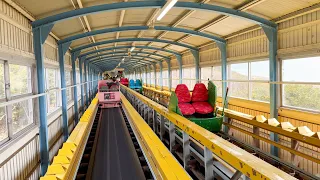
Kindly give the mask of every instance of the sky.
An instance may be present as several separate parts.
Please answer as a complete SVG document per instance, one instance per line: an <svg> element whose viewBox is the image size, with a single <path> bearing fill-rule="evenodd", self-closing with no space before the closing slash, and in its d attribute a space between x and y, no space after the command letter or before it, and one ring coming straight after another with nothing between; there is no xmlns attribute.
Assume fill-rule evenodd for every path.
<svg viewBox="0 0 320 180"><path fill-rule="evenodd" d="M284 60L282 69L283 81L289 81L310 82L320 82L320 57L313 57L309 58L304 58L292 60Z"/></svg>
<svg viewBox="0 0 320 180"><path fill-rule="evenodd" d="M282 73L282 80L285 81L308 82L320 82L320 57L312 57L308 58L295 59L287 60L283 60ZM269 62L267 61L261 61L259 62L252 62L251 65L251 72L252 76L267 77L269 77ZM246 63L241 63L237 64L232 64L231 67L232 71L235 71L243 75L247 75L248 73L248 64Z"/></svg>

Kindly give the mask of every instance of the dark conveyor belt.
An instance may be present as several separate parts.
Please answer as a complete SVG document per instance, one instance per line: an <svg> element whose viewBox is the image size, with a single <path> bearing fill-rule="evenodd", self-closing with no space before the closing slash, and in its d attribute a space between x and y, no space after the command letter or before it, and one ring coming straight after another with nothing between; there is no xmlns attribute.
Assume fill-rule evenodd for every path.
<svg viewBox="0 0 320 180"><path fill-rule="evenodd" d="M121 113L120 108L112 108L108 109L102 109L101 125L98 139L97 146L94 163L92 171L93 171L92 178L94 180L116 180L120 179L124 180L135 179L139 180L141 179L145 179L145 177L132 141L128 131Z"/></svg>

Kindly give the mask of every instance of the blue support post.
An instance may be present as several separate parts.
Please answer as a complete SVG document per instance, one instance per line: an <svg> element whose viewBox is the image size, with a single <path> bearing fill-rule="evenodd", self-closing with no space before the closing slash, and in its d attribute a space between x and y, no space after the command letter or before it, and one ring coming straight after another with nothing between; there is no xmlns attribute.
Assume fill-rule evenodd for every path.
<svg viewBox="0 0 320 180"><path fill-rule="evenodd" d="M277 61L277 27L270 27L261 25L268 39L269 43L269 80L270 82L274 82L278 80ZM278 112L279 102L277 90L279 89L279 85L275 84L270 84L270 117L278 119ZM271 149L271 154L277 157L279 156L279 150L276 146L270 145ZM278 134L271 132L270 133L270 140L277 142L279 141L279 139Z"/></svg>
<svg viewBox="0 0 320 180"><path fill-rule="evenodd" d="M79 120L79 118L78 113L79 115L78 108L78 104L77 85L76 87L77 83L76 66L76 60L80 52L78 51L79 52L75 52L71 54L72 70L73 77L73 81L74 89L73 87L74 101L74 111L75 115L74 113L75 124L77 124Z"/></svg>
<svg viewBox="0 0 320 180"><path fill-rule="evenodd" d="M89 104L88 105L89 99L88 100L89 93L88 82L87 71L88 67L87 66L88 61L85 61L84 64L84 69L85 83L86 81L84 88L85 86L86 95L86 99L85 104L87 108Z"/></svg>
<svg viewBox="0 0 320 180"><path fill-rule="evenodd" d="M83 115L85 109L84 100L84 84L82 84L83 82L83 77L82 68L82 64L84 61L85 57L81 57L79 60L79 66L80 78L80 82L81 86L80 84L81 90L81 109Z"/></svg>
<svg viewBox="0 0 320 180"><path fill-rule="evenodd" d="M69 136L68 129L68 125L67 102L67 98L66 89L63 88L66 88L65 76L64 61L64 56L68 49L71 43L67 43L65 44L59 44L58 47L59 63L60 71L61 87L63 90L61 91L62 107L62 113L63 127L63 131L64 141L66 141L67 140Z"/></svg>
<svg viewBox="0 0 320 180"><path fill-rule="evenodd" d="M199 73L200 67L199 69L200 58L199 51L191 50L191 52L194 57L195 69L196 83L199 83L200 81L200 71Z"/></svg>
<svg viewBox="0 0 320 180"><path fill-rule="evenodd" d="M159 84L161 92L163 89L163 73L162 75L163 67L162 62L159 62L160 68L160 74L159 72L160 76L159 79L160 77L160 82L159 80L160 83Z"/></svg>
<svg viewBox="0 0 320 180"><path fill-rule="evenodd" d="M146 79L147 85L148 88L148 84L150 88L150 84L149 81L151 82L151 78L150 76L150 81L148 78L148 74L147 76L149 70L151 73L150 68L151 70L150 65L147 65L146 68L146 75L147 79L146 77L147 81Z"/></svg>
<svg viewBox="0 0 320 180"><path fill-rule="evenodd" d="M156 89L157 84L157 80L156 71L156 63L153 63L154 79L155 77L154 81L154 85Z"/></svg>
<svg viewBox="0 0 320 180"><path fill-rule="evenodd" d="M51 25L37 27L32 29L33 31L33 38L35 58L36 62L37 78L38 93L40 94L45 93L45 79L44 62L44 58L43 45L50 32L54 25L55 24L49 24ZM40 161L41 175L44 175L46 173L49 163L49 156L48 133L47 111L47 107L46 96L41 96L37 99L39 99L39 137L40 157Z"/></svg>
<svg viewBox="0 0 320 180"><path fill-rule="evenodd" d="M147 87L147 66L145 66L144 69L145 75L144 73L145 79L144 77L145 81L144 83L146 84Z"/></svg>
<svg viewBox="0 0 320 180"><path fill-rule="evenodd" d="M87 79L88 81L87 86L88 90L87 103L87 107L88 107L91 101L90 102L91 97L91 93L90 82L91 84L90 79L90 72L91 68L90 70L90 65L88 62L87 67Z"/></svg>
<svg viewBox="0 0 320 180"><path fill-rule="evenodd" d="M179 84L182 84L182 77L183 79L182 74L182 56L180 55L176 55L177 61L178 61L179 71Z"/></svg>
<svg viewBox="0 0 320 180"><path fill-rule="evenodd" d="M89 80L89 100L88 105L91 101L92 97L92 89L93 91L92 84L92 71L91 64L88 64L88 74L89 78L88 76Z"/></svg>
<svg viewBox="0 0 320 180"><path fill-rule="evenodd" d="M221 55L221 63L222 81L222 94L223 104L226 104L226 109L228 106L228 102L224 102L224 101L226 98L224 97L226 93L227 87L227 81L226 83L227 77L227 54L226 43L217 43L218 48L220 49ZM224 126L224 132L227 133L228 133L229 129L227 126ZM224 122L228 122L228 118L226 116L224 119Z"/></svg>
<svg viewBox="0 0 320 180"><path fill-rule="evenodd" d="M168 81L169 79L168 84L169 92L171 92L172 86L172 80L171 65L171 61L170 60L166 60L166 62L168 66Z"/></svg>

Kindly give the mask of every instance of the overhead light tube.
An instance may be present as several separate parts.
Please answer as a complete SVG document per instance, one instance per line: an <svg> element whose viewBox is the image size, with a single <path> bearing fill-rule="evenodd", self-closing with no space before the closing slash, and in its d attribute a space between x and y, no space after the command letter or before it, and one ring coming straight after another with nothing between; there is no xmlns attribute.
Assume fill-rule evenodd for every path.
<svg viewBox="0 0 320 180"><path fill-rule="evenodd" d="M179 0L168 0L167 2L163 7L160 12L159 16L157 17L157 21L160 21L167 13L177 2Z"/></svg>

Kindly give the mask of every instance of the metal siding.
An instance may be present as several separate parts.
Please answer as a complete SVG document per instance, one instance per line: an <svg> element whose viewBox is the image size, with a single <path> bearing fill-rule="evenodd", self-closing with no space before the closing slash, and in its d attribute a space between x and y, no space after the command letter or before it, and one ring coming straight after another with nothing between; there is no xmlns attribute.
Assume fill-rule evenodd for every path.
<svg viewBox="0 0 320 180"><path fill-rule="evenodd" d="M36 167L39 161L39 156L38 151L39 153L39 148L38 144L39 144L38 140L38 136L36 136L31 139L29 143L25 144L26 145L19 150L19 151L15 152L14 156L6 161L0 168L1 176L0 175L0 180L15 179L25 179L28 174Z"/></svg>

